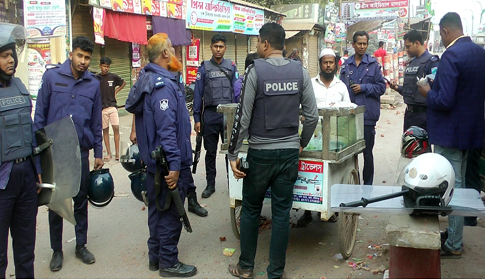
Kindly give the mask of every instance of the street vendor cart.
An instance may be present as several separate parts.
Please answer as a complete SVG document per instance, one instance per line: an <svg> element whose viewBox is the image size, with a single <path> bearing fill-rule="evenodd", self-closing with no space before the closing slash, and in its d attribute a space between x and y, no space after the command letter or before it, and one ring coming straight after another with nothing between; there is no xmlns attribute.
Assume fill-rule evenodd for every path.
<svg viewBox="0 0 485 280"><path fill-rule="evenodd" d="M331 212L331 186L335 184L359 184L357 155L365 148L363 115L365 110L364 105L356 108L333 108L319 109L319 121L312 139L306 148L300 154L298 178L294 185L293 198L293 209L309 210L319 212L322 221L334 220L338 219L341 255L345 258L351 257L356 238L359 214L347 212L338 214ZM234 234L239 240L240 228L240 220L242 204L242 180L236 180L229 165L229 180L230 214ZM224 122L225 126L221 153L227 153L236 110L237 104L218 105L218 112L224 114ZM239 156L245 158L247 154L248 144L246 140L240 150ZM269 189L265 199L270 199L271 195Z"/></svg>

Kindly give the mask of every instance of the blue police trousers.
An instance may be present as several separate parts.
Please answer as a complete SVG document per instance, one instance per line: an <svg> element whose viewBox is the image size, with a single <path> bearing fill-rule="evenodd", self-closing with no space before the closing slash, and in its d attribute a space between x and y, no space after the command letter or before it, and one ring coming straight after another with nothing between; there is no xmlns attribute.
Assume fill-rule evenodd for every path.
<svg viewBox="0 0 485 280"><path fill-rule="evenodd" d="M0 191L0 278L5 278L7 263L8 233L10 228L11 235L13 242L13 249L15 268L15 275L17 279L34 278L34 255L36 232L36 217L38 209L37 200L37 189L36 185L37 177L35 169L30 158L23 162L13 165L8 183L5 189Z"/></svg>
<svg viewBox="0 0 485 280"><path fill-rule="evenodd" d="M178 263L178 244L180 237L182 228L182 224L178 216L177 210L173 201L172 202L169 209L165 211L158 211L155 200L155 195L154 182L155 176L152 172L147 172L148 213L149 238L147 242L149 253L149 262L159 262L159 268L168 268ZM180 170L179 179L177 185L182 200L184 203L189 183L191 174L190 168L185 168ZM162 187L159 202L160 207L164 209L166 197L169 193L167 184L162 175Z"/></svg>
<svg viewBox="0 0 485 280"><path fill-rule="evenodd" d="M268 278L279 278L282 274L284 270L286 259L286 252L288 244L290 225L289 221L293 200L293 188L298 175L299 153L299 149L261 150L257 150L249 148L247 159L249 163L249 170L243 181L243 193L240 230L240 242L241 254L239 260L240 267L244 269L253 269L257 246L259 224L259 220L265 195L269 187L271 187L271 200L272 220L271 239L269 257L270 262L267 268Z"/></svg>
<svg viewBox="0 0 485 280"><path fill-rule="evenodd" d="M215 186L216 168L216 159L219 139L223 137L224 126L223 121L223 115L218 113L207 110L204 113L203 141L206 152L205 158L206 172L206 180L208 186ZM227 158L226 160L226 169L227 167Z"/></svg>
<svg viewBox="0 0 485 280"><path fill-rule="evenodd" d="M77 195L73 198L74 204L74 215L76 222L75 229L76 241L76 245L85 245L87 242L88 218L88 205L87 192L89 184L89 178L90 174L89 169L89 154L82 152L81 161L82 168L80 189ZM53 211L49 211L49 224L51 248L55 251L62 251L63 220L63 218Z"/></svg>

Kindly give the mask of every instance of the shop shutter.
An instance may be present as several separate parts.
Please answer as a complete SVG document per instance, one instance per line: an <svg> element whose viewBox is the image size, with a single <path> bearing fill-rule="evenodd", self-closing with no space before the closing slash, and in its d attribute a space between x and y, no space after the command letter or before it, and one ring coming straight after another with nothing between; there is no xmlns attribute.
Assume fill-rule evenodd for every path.
<svg viewBox="0 0 485 280"><path fill-rule="evenodd" d="M237 34L236 37L236 62L238 71L241 75L244 71L245 61L248 51L248 37L247 35L243 35Z"/></svg>
<svg viewBox="0 0 485 280"><path fill-rule="evenodd" d="M78 36L85 36L94 42L94 32L92 16L92 6L85 6L78 4L72 7L75 9L74 14L72 17L72 37L73 39ZM95 43L93 52L90 64L89 71L95 73L99 72L99 61L101 57L101 45ZM70 49L69 45L68 47L69 51Z"/></svg>
<svg viewBox="0 0 485 280"><path fill-rule="evenodd" d="M308 35L308 43L307 47L309 51L308 62L308 69L310 76L311 77L315 77L318 73L318 58L319 52L318 41L318 37L315 35Z"/></svg>
<svg viewBox="0 0 485 280"><path fill-rule="evenodd" d="M131 43L120 41L106 37L105 38L104 56L109 57L112 61L110 72L116 74L125 80L127 84L116 96L118 106L124 105L132 84L131 77L131 60L130 53ZM99 65L99 59L97 64Z"/></svg>
<svg viewBox="0 0 485 280"><path fill-rule="evenodd" d="M226 44L227 48L224 57L225 59L229 59L234 62L236 61L236 49L235 34L233 33L228 32L224 32L223 35L226 36L227 40ZM214 31L213 34L215 34Z"/></svg>
<svg viewBox="0 0 485 280"><path fill-rule="evenodd" d="M201 38L201 43L200 41L202 53L201 58L202 56L202 61L209 60L211 59L212 55L212 53L210 47L211 43L211 39L214 34L216 34L215 32L205 31L203 31L203 41Z"/></svg>
<svg viewBox="0 0 485 280"><path fill-rule="evenodd" d="M256 52L257 50L257 48L258 36L248 36L250 37L249 41L250 39L250 52Z"/></svg>

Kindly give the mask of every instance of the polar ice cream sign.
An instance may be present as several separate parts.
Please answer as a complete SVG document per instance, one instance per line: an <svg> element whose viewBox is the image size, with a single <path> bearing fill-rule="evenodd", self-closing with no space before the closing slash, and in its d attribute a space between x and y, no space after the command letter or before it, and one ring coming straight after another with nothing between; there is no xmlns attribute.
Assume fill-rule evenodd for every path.
<svg viewBox="0 0 485 280"><path fill-rule="evenodd" d="M351 20L354 21L370 20L389 19L393 19L406 17L408 14L408 0L393 0L389 1L379 1L353 2L342 2L341 10L342 14L342 20L347 21Z"/></svg>

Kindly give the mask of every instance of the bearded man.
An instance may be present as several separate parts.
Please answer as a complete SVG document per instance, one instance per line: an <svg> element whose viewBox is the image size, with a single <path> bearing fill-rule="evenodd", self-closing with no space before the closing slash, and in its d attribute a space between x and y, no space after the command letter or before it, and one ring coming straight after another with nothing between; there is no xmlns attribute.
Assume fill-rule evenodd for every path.
<svg viewBox="0 0 485 280"><path fill-rule="evenodd" d="M136 137L142 160L147 166L147 186L149 215L148 222L150 236L147 243L149 251L149 269L153 271L159 270L160 277L189 277L195 275L197 271L195 266L184 264L178 260L178 244L181 233L182 225L178 215L175 203L171 203L168 209L161 211L165 206L166 197L170 195L169 190L178 188L182 201L185 200L191 177L190 168L192 164L192 151L190 139L191 131L190 116L185 104L185 98L172 72L182 71L182 64L176 57L171 41L165 33L157 33L148 40L148 53L150 63L145 66L137 82L131 90L125 105L126 110L134 114ZM158 146L162 147L168 162L169 172L160 182L160 193L157 197L155 191L155 176L158 167L151 154Z"/></svg>

